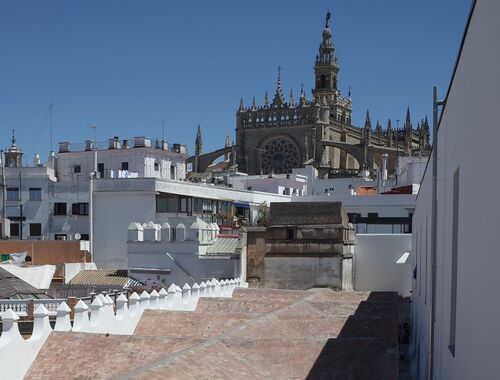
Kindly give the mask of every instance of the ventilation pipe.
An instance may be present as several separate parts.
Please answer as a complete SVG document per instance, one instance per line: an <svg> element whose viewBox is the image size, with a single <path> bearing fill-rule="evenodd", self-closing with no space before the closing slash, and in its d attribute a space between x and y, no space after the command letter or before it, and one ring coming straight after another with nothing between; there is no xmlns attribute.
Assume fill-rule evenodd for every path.
<svg viewBox="0 0 500 380"><path fill-rule="evenodd" d="M382 165L382 174L381 172L382 178L382 187L385 187L385 184L387 180L387 167L388 155L389 154L385 153L381 155L383 160Z"/></svg>
<svg viewBox="0 0 500 380"><path fill-rule="evenodd" d="M40 158L40 154L39 153L35 153L34 156L33 161L33 165L36 166L40 166L41 164Z"/></svg>

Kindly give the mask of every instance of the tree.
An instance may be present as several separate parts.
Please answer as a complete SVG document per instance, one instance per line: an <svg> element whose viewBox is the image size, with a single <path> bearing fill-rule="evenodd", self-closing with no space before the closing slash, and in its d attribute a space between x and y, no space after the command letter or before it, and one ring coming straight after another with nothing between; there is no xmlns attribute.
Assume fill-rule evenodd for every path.
<svg viewBox="0 0 500 380"><path fill-rule="evenodd" d="M260 204L258 209L257 216L256 225L259 226L264 226L262 227L268 226L269 220L269 208L268 204L265 201Z"/></svg>

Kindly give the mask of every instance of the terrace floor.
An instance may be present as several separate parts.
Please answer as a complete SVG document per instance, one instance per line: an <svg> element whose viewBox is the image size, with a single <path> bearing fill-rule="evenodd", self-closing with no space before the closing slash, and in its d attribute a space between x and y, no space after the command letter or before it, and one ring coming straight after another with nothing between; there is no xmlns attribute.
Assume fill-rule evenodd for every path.
<svg viewBox="0 0 500 380"><path fill-rule="evenodd" d="M396 293L372 292L341 292L324 289L304 291L257 289L236 289L232 298L201 298L195 312L145 310L133 336L119 336L96 334L52 332L27 374L26 379L110 378L133 379L259 379L263 378L282 379L398 379L398 298Z"/></svg>

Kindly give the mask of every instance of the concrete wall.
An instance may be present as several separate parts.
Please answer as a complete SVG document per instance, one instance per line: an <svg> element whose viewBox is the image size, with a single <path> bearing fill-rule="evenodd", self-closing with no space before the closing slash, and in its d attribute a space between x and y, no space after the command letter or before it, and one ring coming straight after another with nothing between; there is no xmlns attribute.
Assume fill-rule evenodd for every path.
<svg viewBox="0 0 500 380"><path fill-rule="evenodd" d="M286 240L286 228L249 228L247 236L247 271L246 276L249 283L256 287L291 289L309 289L315 287L329 287L339 289L352 289L352 270L347 270L343 274L343 270L351 268L351 257L343 241L345 231L341 226L333 224L318 229L319 233L314 234L314 238L309 237L306 242L300 238L302 232L301 228L295 228L294 234L294 240ZM311 229L307 226L306 231Z"/></svg>
<svg viewBox="0 0 500 380"><path fill-rule="evenodd" d="M498 244L500 206L498 195L500 157L498 150L500 135L498 105L500 101L500 51L498 47L500 2L493 0L477 0L474 8L440 122L438 135L437 210L437 265L434 379L493 379L499 376L498 351L500 333L497 327L500 310L500 299L498 295L500 258ZM410 356L414 378L427 379L429 347L431 292L432 286L431 233L432 229L431 186L432 170L429 164L419 193L414 220L413 246L417 276L413 283L412 341L410 345ZM452 261L454 246L456 247L456 313L452 313ZM454 175L459 169L458 186L458 218L453 216ZM452 316L456 316L455 354L449 349L452 327ZM456 240L453 233L454 218L457 224Z"/></svg>
<svg viewBox="0 0 500 380"><path fill-rule="evenodd" d="M340 289L342 286L341 273L342 275L342 260L340 256L319 256L274 256L266 255L264 260L261 280L259 286L268 288L291 289L309 289L315 287L328 287Z"/></svg>
<svg viewBox="0 0 500 380"><path fill-rule="evenodd" d="M400 260L405 252L411 253L411 234L356 234L356 240L354 262L354 289L360 291L396 291L403 296L409 296L411 288L412 264L411 256L404 260ZM403 261L398 264L398 260Z"/></svg>

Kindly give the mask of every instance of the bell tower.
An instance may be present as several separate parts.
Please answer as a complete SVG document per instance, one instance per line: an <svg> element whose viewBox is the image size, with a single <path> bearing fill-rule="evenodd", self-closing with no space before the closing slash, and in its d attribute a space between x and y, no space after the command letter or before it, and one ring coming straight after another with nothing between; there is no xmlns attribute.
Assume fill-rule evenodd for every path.
<svg viewBox="0 0 500 380"><path fill-rule="evenodd" d="M322 35L322 41L320 44L318 54L317 54L314 68L315 78L315 87L313 91L313 96L323 95L327 95L327 97L338 95L337 90L337 84L339 67L335 53L335 49L331 39L332 35L330 28L329 29L330 12L327 12L325 26Z"/></svg>
<svg viewBox="0 0 500 380"><path fill-rule="evenodd" d="M13 129L12 132L11 145L9 149L4 152L5 158L5 162L4 166L7 167L14 168L18 168L22 167L22 158L23 152L16 145L16 141L15 132Z"/></svg>

